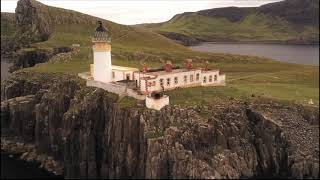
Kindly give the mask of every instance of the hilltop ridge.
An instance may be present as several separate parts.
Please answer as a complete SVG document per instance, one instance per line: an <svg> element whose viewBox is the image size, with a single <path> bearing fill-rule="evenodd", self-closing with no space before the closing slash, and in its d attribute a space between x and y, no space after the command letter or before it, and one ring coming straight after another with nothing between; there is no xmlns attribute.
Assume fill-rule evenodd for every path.
<svg viewBox="0 0 320 180"><path fill-rule="evenodd" d="M15 22L17 25L16 34L16 40L18 39L21 44L27 44L39 42L45 42L46 46L59 46L70 45L73 43L80 43L83 45L90 45L90 37L96 26L98 20L102 21L104 25L110 30L110 35L115 45L133 46L137 47L142 46L148 46L151 48L157 48L161 47L174 48L178 50L186 51L187 49L180 45L156 33L140 28L122 25L103 19L92 16L71 10L48 6L37 1L33 0L20 0L17 4L16 11L14 14L15 18ZM1 13L1 16L5 17L5 13ZM155 39L159 43L152 43ZM4 30L0 32L3 34Z"/></svg>
<svg viewBox="0 0 320 180"><path fill-rule="evenodd" d="M319 4L317 0L286 0L278 2L266 4L259 7L230 7L209 9L196 12L187 12L176 15L168 21L162 23L144 24L136 25L148 28L165 36L186 45L190 45L198 43L202 41L224 41L265 42L300 43L304 44L319 43Z"/></svg>

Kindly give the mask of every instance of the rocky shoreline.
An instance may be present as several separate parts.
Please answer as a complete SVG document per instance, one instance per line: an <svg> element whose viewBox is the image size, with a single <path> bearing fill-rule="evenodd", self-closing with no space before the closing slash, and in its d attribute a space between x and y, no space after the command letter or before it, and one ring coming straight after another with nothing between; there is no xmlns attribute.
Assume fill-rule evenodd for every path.
<svg viewBox="0 0 320 180"><path fill-rule="evenodd" d="M84 83L71 75L52 74L17 71L2 85L1 120L2 131L7 132L5 137L6 147L10 149L20 149L24 159L42 159L43 167L52 172L61 173L63 168L63 177L68 178L239 178L264 177L319 178L319 107L307 107L300 105L290 104L264 99L254 98L247 102L235 99L225 98L204 106L198 107L168 106L160 111L149 110L137 105L130 107L121 107L118 103L118 97L99 89L85 87ZM21 145L14 141L7 141L11 137L19 137L28 144ZM207 116L201 113L206 108Z"/></svg>
<svg viewBox="0 0 320 180"><path fill-rule="evenodd" d="M38 154L36 151L35 145L30 143L26 143L22 141L21 141L19 137L1 137L1 151L3 151L7 153L15 156L22 160L26 161L26 162L35 164L39 164L39 168L45 169L47 171L53 174L54 175L59 176L63 175L63 163L59 161L53 159L52 157L45 154Z"/></svg>

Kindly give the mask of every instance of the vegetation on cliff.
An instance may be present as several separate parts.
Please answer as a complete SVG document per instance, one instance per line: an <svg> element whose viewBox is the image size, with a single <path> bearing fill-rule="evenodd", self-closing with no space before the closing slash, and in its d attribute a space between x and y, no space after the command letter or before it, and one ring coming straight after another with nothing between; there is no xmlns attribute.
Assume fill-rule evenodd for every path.
<svg viewBox="0 0 320 180"><path fill-rule="evenodd" d="M1 137L1 150L22 154L21 159L40 162L41 166L56 174L62 174L66 178L131 178L182 179L191 178L200 179L209 178L223 179L259 177L308 178L319 178L319 111L317 107L299 105L254 97L246 102L236 99L215 99L212 104L204 106L181 106L169 105L159 111L147 109L141 106L127 108L117 102L117 97L101 89L87 87L79 78L65 74L40 73L19 71L14 73L3 85L1 91L3 99L1 103L1 134L6 130L6 136ZM15 141L11 136L17 136L20 142ZM202 115L204 108L208 116Z"/></svg>
<svg viewBox="0 0 320 180"><path fill-rule="evenodd" d="M167 22L150 24L146 24L138 25L149 28L154 31L181 42L187 45L194 44L200 41L237 41L260 42L276 42L299 43L319 43L319 2L316 0L287 0L263 5L259 7L242 8L234 7L220 8L204 10L179 14L175 16Z"/></svg>

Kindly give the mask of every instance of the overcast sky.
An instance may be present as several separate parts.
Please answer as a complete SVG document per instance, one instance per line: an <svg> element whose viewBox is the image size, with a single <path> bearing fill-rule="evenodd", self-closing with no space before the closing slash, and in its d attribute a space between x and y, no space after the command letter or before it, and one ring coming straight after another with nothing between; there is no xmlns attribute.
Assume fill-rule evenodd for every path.
<svg viewBox="0 0 320 180"><path fill-rule="evenodd" d="M278 1L280 0L116 0L118 1L112 0L38 0L47 5L69 9L70 9L102 18L107 19L122 24L127 24L150 23L167 21L176 14L184 12L191 12L206 9L231 6L244 7L260 6L260 5L272 2ZM1 0L1 12L14 12L18 0Z"/></svg>

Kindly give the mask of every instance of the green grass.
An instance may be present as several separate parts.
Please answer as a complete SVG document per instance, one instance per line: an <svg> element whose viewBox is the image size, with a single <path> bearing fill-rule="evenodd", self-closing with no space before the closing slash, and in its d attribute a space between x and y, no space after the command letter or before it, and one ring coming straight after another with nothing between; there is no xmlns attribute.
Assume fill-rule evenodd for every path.
<svg viewBox="0 0 320 180"><path fill-rule="evenodd" d="M287 100L305 104L311 99L317 104L319 104L319 72L318 67L310 66L302 66L298 65L277 63L271 64L259 64L253 65L246 65L246 67L236 66L228 72L228 65L219 64L219 66L223 68L224 65L227 73L227 86L223 87L199 87L173 90L168 92L170 96L170 101L175 104L183 104L198 105L208 103L216 98L225 97L231 97L243 99L247 99L253 95L263 97L272 98L280 100Z"/></svg>
<svg viewBox="0 0 320 180"><path fill-rule="evenodd" d="M279 99L290 100L296 101L300 103L305 103L310 99L319 104L319 72L318 67L312 66L298 65L265 60L265 62L256 57L251 57L251 61L247 59L242 61L240 56L238 60L230 62L228 60L229 55L224 56L220 54L216 56L221 56L226 59L226 62L222 61L214 62L210 63L211 68L218 68L225 72L227 76L227 87L205 87L181 89L168 92L170 99L173 104L200 104L204 101L210 101L212 98L224 96L230 97L245 98L250 97L252 94ZM39 64L29 69L33 71L46 72L65 72L75 74L80 72L89 71L89 64L92 63L91 47L81 47L80 53L74 56L70 62L66 63L61 62L57 63L47 63ZM118 65L137 67L140 67L139 59L122 59L118 57L113 57L113 64ZM155 67L163 65L162 63L157 61L152 63L152 61L147 64ZM195 64L195 66L203 66L200 62ZM125 102L123 106L127 106L127 102ZM180 61L176 62L182 65Z"/></svg>
<svg viewBox="0 0 320 180"><path fill-rule="evenodd" d="M147 132L146 137L146 139L155 139L163 136L164 134L163 130L159 129L154 130L156 131Z"/></svg>
<svg viewBox="0 0 320 180"><path fill-rule="evenodd" d="M120 99L119 100L117 104L120 106L118 107L124 108L133 107L137 104L137 100L136 99L131 97L126 96Z"/></svg>
<svg viewBox="0 0 320 180"><path fill-rule="evenodd" d="M183 60L187 58L193 58L195 66L203 66L204 61L209 61L211 68L217 68L226 73L227 83L227 87L199 87L173 90L168 92L172 104L199 104L208 103L217 97L235 97L245 99L249 98L253 94L273 98L294 101L303 103L310 99L319 104L319 66L312 66L283 63L264 58L249 56L234 55L219 53L211 53L195 52L164 37L149 30L137 27L125 26L107 21L103 21L110 31L112 42L112 63L115 65L130 66L140 68L142 62L146 62L149 67L158 67L163 65L166 60L170 60L176 65L183 66ZM62 10L58 8L50 8L50 15L60 17L56 19L65 19L66 23L56 23L54 26L54 31L49 40L44 42L33 44L30 50L37 48L51 48L65 46L70 46L75 43L81 44L80 52L72 57L71 61L65 62L49 62L40 64L24 70L42 73L47 72L76 74L82 72L89 71L89 64L93 63L91 36L96 26L94 21L98 19L86 15L71 11ZM236 25L232 24L224 19L207 19L196 16L192 17L192 22L182 19L177 20L171 24L163 26L163 30L171 28L185 33L190 28L201 35L212 33L224 33L236 37L254 38L259 39L264 38L266 34L275 39L292 37L296 35L292 32L287 32L285 27L282 34L276 34L267 28L271 24L274 29L280 29L288 25L280 19L275 19L274 22L265 17L250 16ZM136 103L134 99L125 97L118 103L123 107L128 107L132 106ZM196 26L198 22L208 24L201 27ZM237 35L230 32L234 29L238 29ZM83 22L79 24L74 24L75 19ZM213 31L209 31L213 25ZM278 26L279 22L283 25Z"/></svg>
<svg viewBox="0 0 320 180"><path fill-rule="evenodd" d="M15 24L14 21L14 14L12 13L7 13L1 12L1 38L8 37L14 35L14 34L16 30Z"/></svg>

